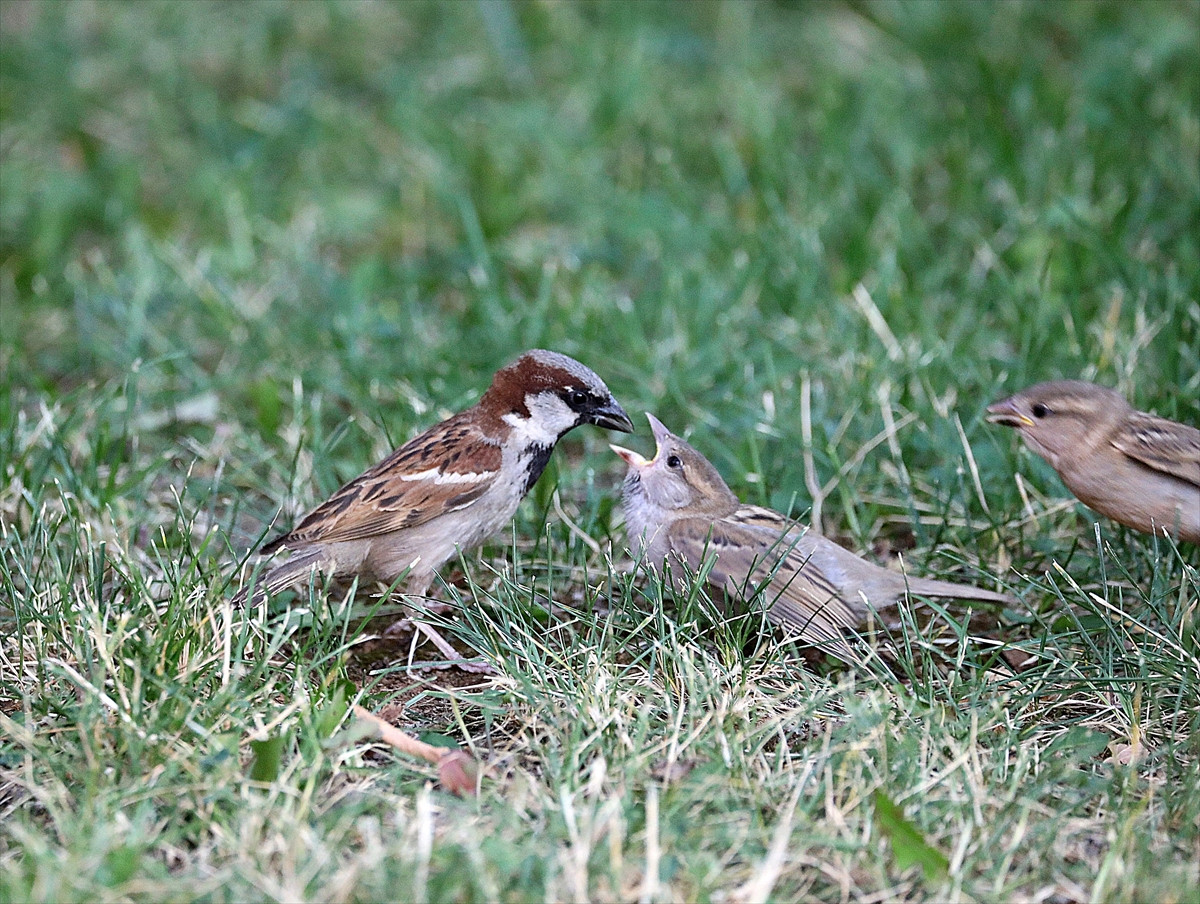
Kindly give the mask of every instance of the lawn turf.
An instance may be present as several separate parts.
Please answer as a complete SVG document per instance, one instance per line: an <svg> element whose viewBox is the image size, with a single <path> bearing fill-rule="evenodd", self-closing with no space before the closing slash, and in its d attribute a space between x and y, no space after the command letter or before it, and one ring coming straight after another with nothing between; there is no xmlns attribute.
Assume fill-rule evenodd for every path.
<svg viewBox="0 0 1200 904"><path fill-rule="evenodd" d="M987 402L1037 380L1076 376L1118 387L1139 407L1200 425L1200 3L1166 3L4 3L0 23L0 900L717 900L1196 900L1200 894L1200 646L1195 633L1200 554L1090 516L1044 463L981 418ZM929 627L907 618L890 665L851 671L815 666L775 640L747 644L747 624L712 626L707 609L632 575L616 499L622 469L599 430L572 433L507 533L445 573L440 593L463 608L446 630L499 666L501 677L471 686L446 672L406 670L407 646L368 640L379 606L365 593L343 603L308 589L282 611L229 609L255 545L412 435L475 400L495 369L530 347L557 348L594 367L635 417L650 409L709 456L743 499L790 511L876 561L1013 591L1020 600L979 633L953 605ZM359 702L473 751L489 768L476 801L438 791L433 769L371 745L344 715L348 679Z"/></svg>

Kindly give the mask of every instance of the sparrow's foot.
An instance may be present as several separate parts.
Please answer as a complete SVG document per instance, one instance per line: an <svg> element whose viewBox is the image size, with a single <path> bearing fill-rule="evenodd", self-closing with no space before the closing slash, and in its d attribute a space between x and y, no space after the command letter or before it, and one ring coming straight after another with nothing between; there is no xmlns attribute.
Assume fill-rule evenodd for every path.
<svg viewBox="0 0 1200 904"><path fill-rule="evenodd" d="M446 662L426 664L414 663L414 668L418 669L431 668L429 669L456 667L467 673L486 675L500 675L499 671L489 664L480 660L468 660L444 637L430 625L410 617L399 620L385 630L384 636L392 636L417 631L424 635L445 656Z"/></svg>
<svg viewBox="0 0 1200 904"><path fill-rule="evenodd" d="M415 630L415 625L414 620L410 617L406 617L394 622L384 630L383 636L388 637L393 637L410 633Z"/></svg>

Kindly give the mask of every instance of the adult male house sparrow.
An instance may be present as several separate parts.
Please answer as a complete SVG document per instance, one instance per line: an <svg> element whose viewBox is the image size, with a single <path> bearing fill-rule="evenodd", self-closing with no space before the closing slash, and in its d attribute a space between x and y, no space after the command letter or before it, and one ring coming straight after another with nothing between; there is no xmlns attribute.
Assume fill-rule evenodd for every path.
<svg viewBox="0 0 1200 904"><path fill-rule="evenodd" d="M988 421L1014 427L1028 446L1054 468L1070 491L1092 509L1136 530L1151 533L1165 531L1191 543L1200 543L1200 429L1135 410L1116 390L1082 381L1052 381L1035 385L987 407Z"/></svg>
<svg viewBox="0 0 1200 904"><path fill-rule="evenodd" d="M667 565L696 575L712 559L708 582L728 595L747 599L761 592L770 620L797 638L849 659L841 630L862 625L870 607L879 610L894 604L907 592L915 596L973 599L1000 603L1012 601L1008 595L942 581L914 578L874 565L772 510L740 503L716 470L697 450L670 432L653 415L647 414L658 447L651 461L621 446L612 447L629 465L622 495L626 526L636 555L653 568Z"/></svg>
<svg viewBox="0 0 1200 904"><path fill-rule="evenodd" d="M570 357L550 351L532 350L498 371L478 403L430 428L342 487L290 531L263 546L263 555L286 547L292 555L257 580L256 600L306 578L314 570L342 579L357 578L391 584L406 573L405 592L423 597L440 567L458 552L473 549L512 520L519 503L543 472L557 440L582 423L631 433L633 426L602 380L591 370ZM234 601L245 601L246 589Z"/></svg>

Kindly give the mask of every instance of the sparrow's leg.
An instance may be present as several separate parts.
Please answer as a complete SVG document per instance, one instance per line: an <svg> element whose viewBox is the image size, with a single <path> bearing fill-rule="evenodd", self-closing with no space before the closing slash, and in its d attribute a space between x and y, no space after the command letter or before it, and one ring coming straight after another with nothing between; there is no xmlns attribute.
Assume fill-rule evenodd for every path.
<svg viewBox="0 0 1200 904"><path fill-rule="evenodd" d="M468 673L491 675L499 675L498 671L489 664L480 660L468 660L445 638L431 626L421 621L413 619L412 623L414 627L428 638L446 658L451 664Z"/></svg>
<svg viewBox="0 0 1200 904"><path fill-rule="evenodd" d="M415 631L425 636L442 654L447 660L445 664L431 664L413 663L415 669L429 668L446 668L453 666L470 673L490 675L500 674L497 670L485 662L467 659L443 636L433 627L415 617L407 617L394 623L384 631L384 636L391 637Z"/></svg>
<svg viewBox="0 0 1200 904"><path fill-rule="evenodd" d="M453 665L469 673L495 675L499 672L488 664L480 661L468 660L443 636L434 628L421 619L421 614L443 614L454 608L449 604L424 596L426 588L422 588L419 595L410 591L404 595L411 600L415 597L422 598L421 604L407 606L413 615L402 619L389 626L384 632L384 636L393 636L419 630L442 654L447 661L447 666ZM417 665L417 669L433 667Z"/></svg>

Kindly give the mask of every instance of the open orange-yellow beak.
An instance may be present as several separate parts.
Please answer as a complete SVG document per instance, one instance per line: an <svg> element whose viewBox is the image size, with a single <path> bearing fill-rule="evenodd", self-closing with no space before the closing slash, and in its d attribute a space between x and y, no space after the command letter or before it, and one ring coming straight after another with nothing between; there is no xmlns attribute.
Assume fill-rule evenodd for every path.
<svg viewBox="0 0 1200 904"><path fill-rule="evenodd" d="M610 449L619 456L631 467L640 469L648 466L651 462L635 451L625 448L615 444L610 444Z"/></svg>
<svg viewBox="0 0 1200 904"><path fill-rule="evenodd" d="M649 422L656 441L655 457L647 459L639 453L621 446L610 444L610 448L632 468L642 469L651 465L656 461L666 438L671 432L652 414L647 411L646 416Z"/></svg>

